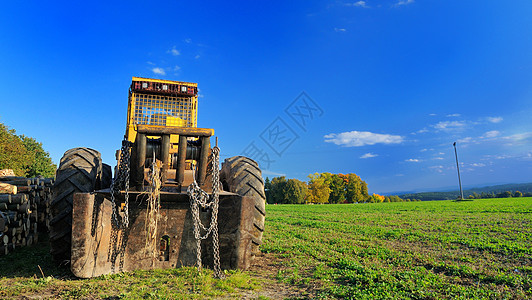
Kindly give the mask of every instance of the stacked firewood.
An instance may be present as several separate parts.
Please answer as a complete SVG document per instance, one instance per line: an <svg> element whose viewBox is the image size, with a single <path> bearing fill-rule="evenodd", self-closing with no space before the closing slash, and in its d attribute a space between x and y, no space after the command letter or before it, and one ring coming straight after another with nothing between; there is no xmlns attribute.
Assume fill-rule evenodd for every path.
<svg viewBox="0 0 532 300"><path fill-rule="evenodd" d="M6 254L20 247L32 245L38 242L38 238L39 232L45 232L48 230L49 218L49 203L52 197L51 188L53 184L53 178L29 178L13 176L0 176L0 255ZM0 175L5 174L5 170L0 170Z"/></svg>

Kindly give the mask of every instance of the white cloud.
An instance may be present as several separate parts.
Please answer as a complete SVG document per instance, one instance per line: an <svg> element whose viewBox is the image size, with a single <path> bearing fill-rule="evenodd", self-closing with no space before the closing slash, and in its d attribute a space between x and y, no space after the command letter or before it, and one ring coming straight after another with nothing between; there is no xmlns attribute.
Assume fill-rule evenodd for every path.
<svg viewBox="0 0 532 300"><path fill-rule="evenodd" d="M424 129L421 129L411 134L419 134L428 132L430 131L426 128L422 128Z"/></svg>
<svg viewBox="0 0 532 300"><path fill-rule="evenodd" d="M198 55L195 56L195 59L199 59L200 57L199 53Z"/></svg>
<svg viewBox="0 0 532 300"><path fill-rule="evenodd" d="M532 138L532 132L526 132L524 133L516 134L509 136L503 138L508 139L514 141L524 141L528 139Z"/></svg>
<svg viewBox="0 0 532 300"><path fill-rule="evenodd" d="M344 28L334 28L335 32L346 32L346 29Z"/></svg>
<svg viewBox="0 0 532 300"><path fill-rule="evenodd" d="M184 40L185 43L190 44L191 43L191 39L189 38L188 38Z"/></svg>
<svg viewBox="0 0 532 300"><path fill-rule="evenodd" d="M176 48L176 46L173 46L172 49L168 50L167 52L175 56L181 55L180 54L180 53Z"/></svg>
<svg viewBox="0 0 532 300"><path fill-rule="evenodd" d="M262 175L279 176L286 176L286 174L284 173L280 173L267 170L263 169L262 171Z"/></svg>
<svg viewBox="0 0 532 300"><path fill-rule="evenodd" d="M386 134L381 134L364 131L352 131L335 134L337 133L332 133L324 136L326 142L335 143L333 144L349 147L357 147L366 145L383 144L398 144L403 142L404 140L402 136Z"/></svg>
<svg viewBox="0 0 532 300"><path fill-rule="evenodd" d="M506 146L527 145L529 145L532 141L532 132L524 132L526 133L521 133L503 137L500 138L504 141L505 141Z"/></svg>
<svg viewBox="0 0 532 300"><path fill-rule="evenodd" d="M489 131L485 133L482 137L485 138L492 138L496 137L500 135L500 132L496 130L492 130L494 131Z"/></svg>
<svg viewBox="0 0 532 300"><path fill-rule="evenodd" d="M432 126L435 128L439 130L452 130L459 129L463 128L466 124L465 121L442 121Z"/></svg>
<svg viewBox="0 0 532 300"><path fill-rule="evenodd" d="M434 157L433 160L444 160L444 158L440 157Z"/></svg>
<svg viewBox="0 0 532 300"><path fill-rule="evenodd" d="M462 114L454 113L456 114L450 114L446 116L448 117L460 117L461 115Z"/></svg>
<svg viewBox="0 0 532 300"><path fill-rule="evenodd" d="M473 142L473 138L471 137L467 137L457 140L457 143L468 143Z"/></svg>
<svg viewBox="0 0 532 300"><path fill-rule="evenodd" d="M164 69L159 67L156 67L152 69L152 72L159 75L166 75L166 73Z"/></svg>
<svg viewBox="0 0 532 300"><path fill-rule="evenodd" d="M176 65L173 70L175 71L179 71L181 68L180 67Z"/></svg>
<svg viewBox="0 0 532 300"><path fill-rule="evenodd" d="M359 157L362 159L377 157L379 155L377 154L371 153L367 153Z"/></svg>
<svg viewBox="0 0 532 300"><path fill-rule="evenodd" d="M474 167L482 167L487 166L485 164L481 163L472 163L471 166Z"/></svg>
<svg viewBox="0 0 532 300"><path fill-rule="evenodd" d="M420 162L422 161L418 159L417 159L407 159L404 161L409 162L417 162L415 163Z"/></svg>
<svg viewBox="0 0 532 300"><path fill-rule="evenodd" d="M368 7L366 1L356 1L358 2L351 3L347 3L344 5L348 6L359 7L369 8L369 5Z"/></svg>
<svg viewBox="0 0 532 300"><path fill-rule="evenodd" d="M501 117L488 117L487 120L492 123L499 123L503 121L503 118Z"/></svg>
<svg viewBox="0 0 532 300"><path fill-rule="evenodd" d="M428 168L435 170L436 172L443 173L444 166L440 165L436 166L432 166Z"/></svg>
<svg viewBox="0 0 532 300"><path fill-rule="evenodd" d="M146 62L150 65L156 65L152 62L150 61Z"/></svg>
<svg viewBox="0 0 532 300"><path fill-rule="evenodd" d="M401 0L395 4L397 5L396 6L406 5L416 2L413 0Z"/></svg>
<svg viewBox="0 0 532 300"><path fill-rule="evenodd" d="M430 113L429 116L436 116L438 115L434 113Z"/></svg>

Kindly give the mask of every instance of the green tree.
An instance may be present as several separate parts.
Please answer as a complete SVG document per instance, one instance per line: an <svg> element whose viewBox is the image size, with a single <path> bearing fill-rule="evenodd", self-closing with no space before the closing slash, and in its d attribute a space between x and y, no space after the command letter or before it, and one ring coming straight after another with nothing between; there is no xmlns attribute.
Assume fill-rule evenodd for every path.
<svg viewBox="0 0 532 300"><path fill-rule="evenodd" d="M343 174L332 174L328 180L329 182L330 193L329 198L329 203L344 203L346 200L346 185L344 181Z"/></svg>
<svg viewBox="0 0 532 300"><path fill-rule="evenodd" d="M516 191L513 196L514 197L523 197L523 193L519 191Z"/></svg>
<svg viewBox="0 0 532 300"><path fill-rule="evenodd" d="M287 180L285 176L282 176L278 177L274 177L271 181L271 187L270 191L271 197L271 201L273 201L269 203L285 203L284 200L285 200L284 195L284 190L287 183Z"/></svg>
<svg viewBox="0 0 532 300"><path fill-rule="evenodd" d="M510 191L507 191L497 194L497 197L500 198L508 198L512 197L512 193Z"/></svg>
<svg viewBox="0 0 532 300"><path fill-rule="evenodd" d="M17 176L24 176L27 168L27 162L31 160L31 155L24 145L20 137L16 135L15 130L7 128L4 124L0 123L0 169L12 169Z"/></svg>
<svg viewBox="0 0 532 300"><path fill-rule="evenodd" d="M33 138L22 135L20 137L22 141L24 146L28 152L28 156L26 164L26 168L25 173L26 177L35 177L39 175L46 177L54 177L56 168L56 165L52 161L48 152L45 151L42 146L42 143L38 142Z"/></svg>
<svg viewBox="0 0 532 300"><path fill-rule="evenodd" d="M306 199L308 189L306 183L303 182L296 179L288 179L284 187L283 192L283 203L292 204L304 204Z"/></svg>
<svg viewBox="0 0 532 300"><path fill-rule="evenodd" d="M358 202L359 203L365 202L369 198L367 185L366 182L362 181L360 177L355 174L351 173L347 174L346 193L346 198L347 202L352 203Z"/></svg>

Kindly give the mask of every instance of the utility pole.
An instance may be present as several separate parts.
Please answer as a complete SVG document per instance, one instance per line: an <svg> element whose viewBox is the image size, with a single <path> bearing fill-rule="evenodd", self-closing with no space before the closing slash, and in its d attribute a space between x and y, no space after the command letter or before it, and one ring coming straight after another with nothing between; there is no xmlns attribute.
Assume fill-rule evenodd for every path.
<svg viewBox="0 0 532 300"><path fill-rule="evenodd" d="M455 152L456 161L458 174L459 183L460 191L460 196L461 196L460 200L462 200L464 199L462 187L460 175L459 166L458 158L457 154L456 143L455 141L453 144Z"/></svg>

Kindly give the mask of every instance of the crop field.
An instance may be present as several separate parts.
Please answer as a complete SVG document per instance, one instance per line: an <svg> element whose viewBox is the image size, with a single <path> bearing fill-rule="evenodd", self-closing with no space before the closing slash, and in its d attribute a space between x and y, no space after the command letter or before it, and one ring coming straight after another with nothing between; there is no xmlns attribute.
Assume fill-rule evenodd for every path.
<svg viewBox="0 0 532 300"><path fill-rule="evenodd" d="M65 269L54 267L45 242L0 258L0 298L27 298L150 299L229 298L266 299L292 298L397 299L486 298L491 299L532 298L532 198L511 198L507 199L488 199L460 202L444 201L368 204L319 205L267 205L266 229L262 248L263 254L252 269L246 272L228 271L225 280L214 279L210 270L198 272L193 268L168 270L142 271L104 276L88 280L74 279Z"/></svg>
<svg viewBox="0 0 532 300"><path fill-rule="evenodd" d="M364 299L387 298L405 298L428 299L455 298L532 298L532 198L511 198L507 199L490 199L459 202L443 201L374 204L291 206L268 206L268 232L263 250L284 257L283 267L276 276L278 280L296 285L314 287L315 297Z"/></svg>

